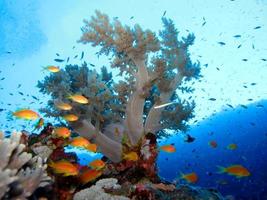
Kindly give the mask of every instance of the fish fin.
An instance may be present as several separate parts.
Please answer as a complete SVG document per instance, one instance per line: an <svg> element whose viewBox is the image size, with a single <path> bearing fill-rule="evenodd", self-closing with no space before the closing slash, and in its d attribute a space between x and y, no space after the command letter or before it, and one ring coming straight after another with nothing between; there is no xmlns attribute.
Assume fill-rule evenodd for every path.
<svg viewBox="0 0 267 200"><path fill-rule="evenodd" d="M219 166L217 165L218 170L217 173L221 174L226 172L225 167Z"/></svg>

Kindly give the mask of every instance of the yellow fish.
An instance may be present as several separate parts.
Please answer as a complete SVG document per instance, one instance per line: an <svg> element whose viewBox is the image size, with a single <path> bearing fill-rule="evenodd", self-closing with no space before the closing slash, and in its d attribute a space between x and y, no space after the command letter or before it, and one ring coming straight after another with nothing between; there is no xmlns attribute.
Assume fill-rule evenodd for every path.
<svg viewBox="0 0 267 200"><path fill-rule="evenodd" d="M227 173L228 175L232 175L237 177L238 178L250 176L250 172L246 168L241 165L232 165L228 167L224 167L218 166L219 170L219 173Z"/></svg>
<svg viewBox="0 0 267 200"><path fill-rule="evenodd" d="M69 97L68 98L75 102L82 104L86 104L89 103L89 100L85 97L82 95L74 94L76 95L69 95Z"/></svg>
<svg viewBox="0 0 267 200"><path fill-rule="evenodd" d="M105 162L101 161L103 160L98 159L93 161L88 165L92 168L98 170L103 168L104 166L105 168Z"/></svg>
<svg viewBox="0 0 267 200"><path fill-rule="evenodd" d="M80 179L83 184L85 184L96 179L97 178L102 175L102 171L99 171L94 169L90 169L84 172L80 175Z"/></svg>
<svg viewBox="0 0 267 200"><path fill-rule="evenodd" d="M161 150L167 152L168 153L172 153L176 152L176 148L172 145L164 145L160 147Z"/></svg>
<svg viewBox="0 0 267 200"><path fill-rule="evenodd" d="M15 112L12 113L13 115L14 116L21 119L31 120L35 120L35 119L39 118L39 114L36 112L29 109L23 109L19 110Z"/></svg>
<svg viewBox="0 0 267 200"><path fill-rule="evenodd" d="M230 143L227 147L227 149L233 150L237 149L237 145L233 143L231 145Z"/></svg>
<svg viewBox="0 0 267 200"><path fill-rule="evenodd" d="M198 177L196 173L194 172L186 174L181 174L181 178L184 179L189 183L196 183L198 181Z"/></svg>
<svg viewBox="0 0 267 200"><path fill-rule="evenodd" d="M68 128L64 127L58 127L56 128L55 128L53 132L55 135L59 137L66 138L70 137L71 133L71 132Z"/></svg>
<svg viewBox="0 0 267 200"><path fill-rule="evenodd" d="M130 161L137 161L139 158L138 154L136 152L132 151L128 153L124 155L123 154L123 159Z"/></svg>
<svg viewBox="0 0 267 200"><path fill-rule="evenodd" d="M73 114L67 114L62 117L67 121L71 122L76 121L78 120L78 116L77 116Z"/></svg>
<svg viewBox="0 0 267 200"><path fill-rule="evenodd" d="M67 111L72 109L72 106L70 104L61 102L57 102L56 104L55 102L55 106L60 109L63 110Z"/></svg>
<svg viewBox="0 0 267 200"><path fill-rule="evenodd" d="M51 72L56 73L60 71L59 67L55 66L51 66L53 65L45 67L42 69L47 70Z"/></svg>
<svg viewBox="0 0 267 200"><path fill-rule="evenodd" d="M73 176L78 175L79 172L78 167L71 163L67 161L63 160L55 162L51 162L49 165L52 169L53 167L54 172L59 174L63 174L63 176Z"/></svg>

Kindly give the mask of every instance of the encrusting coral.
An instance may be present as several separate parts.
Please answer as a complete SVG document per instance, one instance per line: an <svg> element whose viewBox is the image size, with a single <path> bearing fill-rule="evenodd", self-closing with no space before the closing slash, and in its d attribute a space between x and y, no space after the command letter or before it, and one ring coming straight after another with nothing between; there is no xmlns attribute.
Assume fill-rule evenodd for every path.
<svg viewBox="0 0 267 200"><path fill-rule="evenodd" d="M39 187L43 187L50 183L50 179L46 173L46 165L40 157L32 157L32 154L26 152L25 150L26 146L22 142L21 132L15 132L8 138L4 138L4 134L0 133L0 181L0 199L26 199Z"/></svg>
<svg viewBox="0 0 267 200"><path fill-rule="evenodd" d="M187 121L193 117L194 102L187 101L178 96L178 92L191 92L192 88L186 86L186 82L192 79L200 77L200 63L192 63L188 50L189 46L193 44L195 36L191 34L178 40L178 32L172 20L162 17L164 29L160 31L158 36L150 30L143 30L138 24L133 27L123 26L119 20L115 19L111 22L108 16L96 10L96 16L92 16L89 21L85 20L82 29L83 34L79 42L100 47L98 55L107 55L111 61L110 67L118 69L122 80L116 82L112 78L112 74L107 72L107 68L102 66L100 75L85 62L81 66L75 65L68 65L63 69L46 77L43 81L38 83L41 92L52 96L48 103L48 107L41 110L47 115L59 118L66 114L74 114L79 117L79 121L69 123L77 133L97 144L101 152L113 162L121 162L124 149L123 144L127 143L130 148L139 144L143 137L148 133L155 134L157 138L167 136L166 128L176 131L183 131L187 129ZM80 104L72 101L67 97L71 94L81 94L90 100L88 104ZM56 102L66 102L72 106L72 110L66 111L56 108ZM175 101L169 106L157 108L156 106Z"/></svg>

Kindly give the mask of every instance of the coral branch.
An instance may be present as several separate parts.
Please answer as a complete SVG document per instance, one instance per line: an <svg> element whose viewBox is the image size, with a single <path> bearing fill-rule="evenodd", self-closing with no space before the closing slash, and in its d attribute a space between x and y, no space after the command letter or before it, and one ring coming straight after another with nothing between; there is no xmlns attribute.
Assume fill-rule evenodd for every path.
<svg viewBox="0 0 267 200"><path fill-rule="evenodd" d="M94 139L94 141L98 146L101 152L111 160L114 162L118 162L121 160L122 152L122 147L121 143L114 141L100 132L101 131L96 132L96 128L91 123L86 120L81 121L81 122L73 124L73 126L74 130L82 136L90 140L93 139Z"/></svg>

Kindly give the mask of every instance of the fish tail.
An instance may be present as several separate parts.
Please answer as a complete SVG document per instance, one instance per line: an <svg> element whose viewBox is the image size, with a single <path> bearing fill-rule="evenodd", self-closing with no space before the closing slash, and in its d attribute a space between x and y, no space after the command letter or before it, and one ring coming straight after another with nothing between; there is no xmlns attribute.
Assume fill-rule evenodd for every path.
<svg viewBox="0 0 267 200"><path fill-rule="evenodd" d="M217 166L218 170L217 174L218 173L221 174L226 172L226 171L225 167L219 166Z"/></svg>

